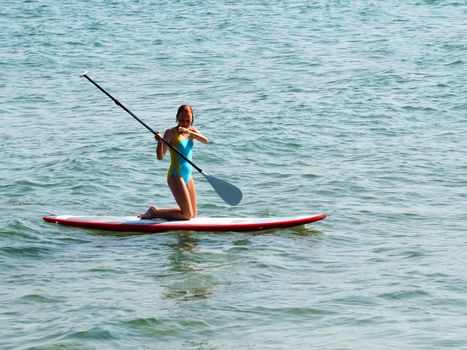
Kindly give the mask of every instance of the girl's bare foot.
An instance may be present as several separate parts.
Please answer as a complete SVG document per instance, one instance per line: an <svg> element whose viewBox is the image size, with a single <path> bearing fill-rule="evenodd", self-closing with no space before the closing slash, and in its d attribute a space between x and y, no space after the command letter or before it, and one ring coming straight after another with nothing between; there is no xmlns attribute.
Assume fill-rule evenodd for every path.
<svg viewBox="0 0 467 350"><path fill-rule="evenodd" d="M152 219L155 215L158 210L158 209L155 205L151 205L147 211L145 213L137 215L138 218L143 219Z"/></svg>

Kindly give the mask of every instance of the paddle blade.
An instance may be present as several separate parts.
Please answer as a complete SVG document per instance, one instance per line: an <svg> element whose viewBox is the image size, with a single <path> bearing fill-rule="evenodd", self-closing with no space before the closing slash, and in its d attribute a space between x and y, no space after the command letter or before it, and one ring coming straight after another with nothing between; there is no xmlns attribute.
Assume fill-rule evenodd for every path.
<svg viewBox="0 0 467 350"><path fill-rule="evenodd" d="M229 205L234 206L238 204L241 200L243 196L241 190L235 186L225 181L208 174L203 171L202 173L210 184L221 198Z"/></svg>

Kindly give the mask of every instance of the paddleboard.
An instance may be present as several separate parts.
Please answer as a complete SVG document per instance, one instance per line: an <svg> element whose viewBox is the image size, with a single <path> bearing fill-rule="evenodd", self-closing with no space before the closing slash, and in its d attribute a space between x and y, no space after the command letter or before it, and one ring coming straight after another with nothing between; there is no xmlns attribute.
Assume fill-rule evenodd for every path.
<svg viewBox="0 0 467 350"><path fill-rule="evenodd" d="M77 227L112 231L153 233L158 232L163 232L175 230L202 231L213 231L217 232L236 231L256 231L280 228L294 227L325 219L325 213L311 216L281 217L259 218L217 218L197 217L190 220L141 219L135 216L93 216L49 215L42 218L48 222Z"/></svg>

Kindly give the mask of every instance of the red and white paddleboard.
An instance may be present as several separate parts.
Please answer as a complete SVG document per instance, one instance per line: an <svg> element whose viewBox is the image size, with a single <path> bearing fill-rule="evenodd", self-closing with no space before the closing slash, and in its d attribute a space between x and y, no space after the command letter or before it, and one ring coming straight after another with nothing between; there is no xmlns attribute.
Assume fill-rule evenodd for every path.
<svg viewBox="0 0 467 350"><path fill-rule="evenodd" d="M132 232L144 232L148 233L161 232L176 230L199 231L215 231L219 232L232 231L256 231L280 228L294 227L325 219L325 213L312 216L280 217L272 218L207 218L199 217L189 220L140 219L135 216L117 217L119 216L78 216L64 215L56 216L52 215L46 216L43 219L48 222L78 227L111 231Z"/></svg>

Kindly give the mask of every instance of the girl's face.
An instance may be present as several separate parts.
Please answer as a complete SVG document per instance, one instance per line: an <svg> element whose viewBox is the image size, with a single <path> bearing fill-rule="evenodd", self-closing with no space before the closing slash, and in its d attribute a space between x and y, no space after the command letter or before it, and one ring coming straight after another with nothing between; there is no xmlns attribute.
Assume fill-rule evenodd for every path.
<svg viewBox="0 0 467 350"><path fill-rule="evenodd" d="M177 118L179 128L180 127L189 128L192 124L192 120L193 120L191 112L190 112L186 110L182 110L179 114Z"/></svg>

